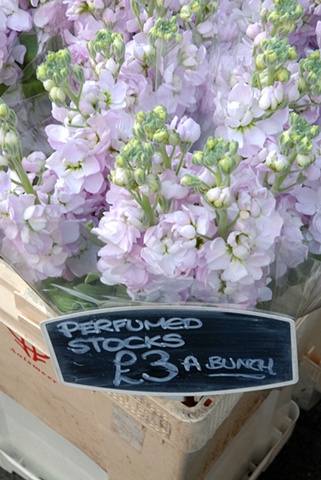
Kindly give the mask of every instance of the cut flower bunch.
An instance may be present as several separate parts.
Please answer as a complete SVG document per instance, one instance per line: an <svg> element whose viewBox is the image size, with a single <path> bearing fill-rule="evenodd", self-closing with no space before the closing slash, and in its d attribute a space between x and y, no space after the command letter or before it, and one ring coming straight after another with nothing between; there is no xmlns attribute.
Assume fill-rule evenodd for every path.
<svg viewBox="0 0 321 480"><path fill-rule="evenodd" d="M5 87L0 106L0 207L1 253L26 279L50 292L60 310L88 308L128 299L135 301L178 303L189 301L253 308L271 301L287 272L296 272L294 283L312 276L312 270L301 268L311 256L317 259L321 252L321 137L320 133L321 77L321 3L316 0L223 0L216 2L205 0L122 0L9 0L0 0L1 34L5 40L0 48L0 79ZM34 72L52 106L52 118L45 130L50 150L24 151L19 138L19 101L28 109L26 93L22 89L15 105L5 103L12 84L17 84L24 55L28 55L28 42L19 43L20 32L34 32L38 48L32 64L47 50ZM50 36L58 33L64 48L49 51L46 42Z"/></svg>

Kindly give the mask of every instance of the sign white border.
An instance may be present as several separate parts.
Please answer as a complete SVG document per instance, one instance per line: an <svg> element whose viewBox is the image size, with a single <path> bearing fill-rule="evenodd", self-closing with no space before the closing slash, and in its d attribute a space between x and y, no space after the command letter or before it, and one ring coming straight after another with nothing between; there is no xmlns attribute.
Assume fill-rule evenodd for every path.
<svg viewBox="0 0 321 480"><path fill-rule="evenodd" d="M211 306L205 304L199 305L191 304L184 305L160 304L154 305L148 304L148 305L116 307L83 311L65 315L41 321L39 325L44 336L57 377L60 384L70 387L100 391L113 393L144 396L152 396L173 397L182 396L186 397L197 396L208 396L264 390L283 387L297 383L299 376L296 331L295 321L292 317L256 310L245 310L226 307L223 308ZM167 392L166 389L162 392L119 389L115 388L95 387L88 385L74 383L65 381L61 372L55 350L47 330L47 325L58 321L61 322L74 319L80 319L85 316L106 313L129 312L133 313L136 310L163 310L167 308L181 312L185 310L189 313L195 312L202 309L215 312L232 313L240 314L244 316L262 317L285 322L290 325L290 333L292 358L291 359L293 378L287 381L259 386L218 390L198 391L178 392Z"/></svg>

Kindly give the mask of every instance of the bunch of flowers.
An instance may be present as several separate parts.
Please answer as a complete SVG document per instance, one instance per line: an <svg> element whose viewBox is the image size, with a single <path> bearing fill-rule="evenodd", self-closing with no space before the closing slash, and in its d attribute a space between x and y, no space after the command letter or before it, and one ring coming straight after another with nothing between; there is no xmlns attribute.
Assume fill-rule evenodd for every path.
<svg viewBox="0 0 321 480"><path fill-rule="evenodd" d="M23 66L31 62L34 56L39 54L42 50L50 37L59 33L61 26L60 22L64 20L64 16L65 8L61 0L0 0L0 85L1 83L0 93L2 93L9 87L16 84L19 78L23 76ZM37 36L37 42L34 41Z"/></svg>
<svg viewBox="0 0 321 480"><path fill-rule="evenodd" d="M52 122L45 130L51 150L49 155L37 150L25 155L19 141L17 114L2 100L0 106L0 218L2 234L2 255L18 268L21 274L33 282L50 282L64 290L77 283L78 298L88 301L97 287L104 300L116 285L132 300L154 302L178 302L193 301L232 304L249 307L271 300L275 286L286 273L304 263L308 256L321 254L321 149L320 122L321 82L321 4L312 0L191 0L55 0L31 3L11 0L12 10L0 9L5 19L7 44L11 34L7 30L19 31L13 18L29 19L34 6L33 24L41 28L40 42L48 25L42 12L59 12L64 18L60 32L65 48L49 52L36 72L52 104Z"/></svg>

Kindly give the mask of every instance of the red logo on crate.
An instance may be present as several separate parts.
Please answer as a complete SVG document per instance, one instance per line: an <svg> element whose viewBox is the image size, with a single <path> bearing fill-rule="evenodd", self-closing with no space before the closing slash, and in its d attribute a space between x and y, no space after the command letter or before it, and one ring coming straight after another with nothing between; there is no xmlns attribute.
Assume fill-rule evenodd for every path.
<svg viewBox="0 0 321 480"><path fill-rule="evenodd" d="M51 358L47 355L39 352L33 345L29 346L27 344L24 338L17 335L14 331L9 328L8 329L15 339L15 341L24 351L27 356L28 357L32 359L33 361L38 362L46 363L46 360Z"/></svg>

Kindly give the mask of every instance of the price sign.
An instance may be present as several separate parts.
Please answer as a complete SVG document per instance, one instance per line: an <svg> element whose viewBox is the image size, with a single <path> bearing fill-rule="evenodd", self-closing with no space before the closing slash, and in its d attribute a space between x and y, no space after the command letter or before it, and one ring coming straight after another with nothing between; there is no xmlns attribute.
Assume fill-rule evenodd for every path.
<svg viewBox="0 0 321 480"><path fill-rule="evenodd" d="M79 387L136 394L161 395L184 395L188 396L246 391L278 387L296 383L298 374L295 329L294 321L288 317L259 312L214 308L199 306L181 306L177 307L156 305L146 307L114 308L74 314L43 321L41 327L49 347L59 380L64 384Z"/></svg>

